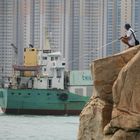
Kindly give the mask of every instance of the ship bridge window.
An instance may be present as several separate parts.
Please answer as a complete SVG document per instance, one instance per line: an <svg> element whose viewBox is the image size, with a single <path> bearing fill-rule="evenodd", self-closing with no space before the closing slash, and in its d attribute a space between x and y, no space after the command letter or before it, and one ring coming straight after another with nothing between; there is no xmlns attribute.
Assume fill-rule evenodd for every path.
<svg viewBox="0 0 140 140"><path fill-rule="evenodd" d="M47 60L47 57L43 57L43 60Z"/></svg>
<svg viewBox="0 0 140 140"><path fill-rule="evenodd" d="M51 61L54 61L54 57L51 57Z"/></svg>
<svg viewBox="0 0 140 140"><path fill-rule="evenodd" d="M55 57L55 60L58 60L58 57Z"/></svg>

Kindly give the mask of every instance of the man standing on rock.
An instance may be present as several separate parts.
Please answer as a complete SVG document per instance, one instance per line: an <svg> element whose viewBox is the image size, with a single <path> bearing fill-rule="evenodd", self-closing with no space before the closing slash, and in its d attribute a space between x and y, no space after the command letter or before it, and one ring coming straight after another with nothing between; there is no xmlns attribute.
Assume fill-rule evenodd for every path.
<svg viewBox="0 0 140 140"><path fill-rule="evenodd" d="M126 31L125 36L121 37L120 39L124 44L128 45L129 48L135 46L135 36L134 32L131 27L130 24L125 24L124 28L125 28Z"/></svg>

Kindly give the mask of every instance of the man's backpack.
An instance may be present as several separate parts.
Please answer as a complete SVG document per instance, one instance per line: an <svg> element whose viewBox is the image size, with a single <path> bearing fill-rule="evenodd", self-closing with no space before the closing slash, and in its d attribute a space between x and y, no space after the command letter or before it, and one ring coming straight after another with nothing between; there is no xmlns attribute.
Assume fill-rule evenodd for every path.
<svg viewBox="0 0 140 140"><path fill-rule="evenodd" d="M135 45L139 45L140 43L139 42L136 38L132 30L131 31L133 36L135 40Z"/></svg>

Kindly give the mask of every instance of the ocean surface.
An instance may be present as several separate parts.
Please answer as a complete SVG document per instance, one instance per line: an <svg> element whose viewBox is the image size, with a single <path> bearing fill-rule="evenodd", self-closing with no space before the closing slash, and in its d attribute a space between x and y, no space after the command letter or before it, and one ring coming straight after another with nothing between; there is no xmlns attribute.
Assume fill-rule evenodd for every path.
<svg viewBox="0 0 140 140"><path fill-rule="evenodd" d="M0 110L0 140L76 140L77 138L79 123L79 116L48 116L28 115L7 115L3 114Z"/></svg>

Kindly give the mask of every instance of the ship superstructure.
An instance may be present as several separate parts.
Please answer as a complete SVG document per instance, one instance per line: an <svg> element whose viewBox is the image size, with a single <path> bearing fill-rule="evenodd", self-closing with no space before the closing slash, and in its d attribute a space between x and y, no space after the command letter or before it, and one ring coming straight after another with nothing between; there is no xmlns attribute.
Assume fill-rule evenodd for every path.
<svg viewBox="0 0 140 140"><path fill-rule="evenodd" d="M15 65L14 67L14 71L19 71L20 73L18 76L16 72L16 76L19 78L18 79L17 84L18 84L18 88L24 87L28 88L41 89L49 89L51 88L64 89L64 78L65 64L65 60L61 57L61 53L59 52L53 52L53 53L49 50L38 50L34 48L25 48L24 51L24 64L23 66L19 66ZM20 82L19 84L19 80L20 78ZM20 83L21 86L19 86Z"/></svg>

